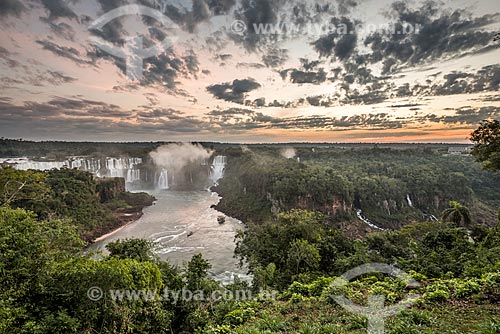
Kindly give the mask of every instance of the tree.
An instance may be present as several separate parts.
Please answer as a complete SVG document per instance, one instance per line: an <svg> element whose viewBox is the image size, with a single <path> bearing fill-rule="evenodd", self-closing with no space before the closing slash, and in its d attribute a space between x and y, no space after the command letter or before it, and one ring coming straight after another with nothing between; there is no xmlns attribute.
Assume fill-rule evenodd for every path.
<svg viewBox="0 0 500 334"><path fill-rule="evenodd" d="M114 256L123 259L133 259L141 262L150 261L154 259L154 252L153 254L154 243L150 241L143 239L127 239L125 240L119 240L115 242L112 242L106 245L106 249L110 252L110 256Z"/></svg>
<svg viewBox="0 0 500 334"><path fill-rule="evenodd" d="M450 207L448 209L444 210L441 217L442 221L447 222L453 222L459 225L466 226L470 225L472 221L470 211L467 207L463 206L457 201L452 201L449 203Z"/></svg>
<svg viewBox="0 0 500 334"><path fill-rule="evenodd" d="M200 290L204 289L205 283L205 279L211 266L209 262L203 258L201 254L195 254L192 258L188 264L186 270L187 288L193 291Z"/></svg>
<svg viewBox="0 0 500 334"><path fill-rule="evenodd" d="M290 244L288 259L289 264L290 268L295 274L299 274L301 272L308 272L313 271L318 269L321 258L318 250L315 246L311 244L306 240L299 239L294 241Z"/></svg>
<svg viewBox="0 0 500 334"><path fill-rule="evenodd" d="M500 171L500 121L496 120L487 120L480 123L480 127L471 134L471 141L475 143L472 153L477 160L482 163L483 168L490 171Z"/></svg>

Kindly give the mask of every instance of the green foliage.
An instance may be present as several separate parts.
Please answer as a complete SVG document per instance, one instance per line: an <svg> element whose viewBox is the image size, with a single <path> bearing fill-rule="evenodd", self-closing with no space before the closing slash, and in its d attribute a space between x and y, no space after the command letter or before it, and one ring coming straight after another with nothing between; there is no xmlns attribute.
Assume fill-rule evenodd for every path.
<svg viewBox="0 0 500 334"><path fill-rule="evenodd" d="M337 230L331 228L323 222L324 217L320 214L301 210L292 210L291 212L279 214L273 220L258 224L249 224L247 229L236 237L238 241L235 253L243 260L247 261L252 272L257 273L255 284L262 286L276 286L283 287L291 283L293 278L301 273L317 271L321 273L329 274L340 273L353 263L347 259L356 252L354 245ZM271 264L275 267L267 267Z"/></svg>
<svg viewBox="0 0 500 334"><path fill-rule="evenodd" d="M326 149L315 152L304 150L298 152L305 164L276 157L271 150L263 156L240 152L235 164L228 167L227 181L221 181L220 189L226 192L222 205L253 221L238 236L237 255L247 262L254 277L254 290L279 288L278 300L259 300L242 303L236 300L219 301L173 300L110 298L113 289L147 291L161 294L164 288L174 291L185 289L212 292L224 288L206 277L211 265L199 254L193 257L180 274L174 267L153 257L151 242L144 240L126 240L108 244L111 255L98 260L82 255L81 233L110 226L116 221L110 216L110 210L129 210L146 204L152 199L144 194L138 197L120 191L121 181L110 179L98 186L91 175L74 170L51 171L46 173L30 171L24 172L8 168L0 171L0 333L124 333L365 333L367 322L364 317L349 314L330 299L333 294L341 294L363 306L370 294L383 294L387 304L397 303L409 293L405 283L382 275L365 275L341 288L330 287L335 277L363 263L382 262L394 264L407 272L421 284L415 290L423 296L415 307L387 320L387 333L498 333L498 322L494 319L500 300L500 232L494 229L474 228L471 234L456 224L469 227L469 213L459 202L469 206L477 219L483 219L476 203L495 203L499 192L497 180L485 181L492 175L479 171L470 158L445 157L437 152L424 152L420 150L389 150L376 148L355 150ZM388 226L398 226L409 219L422 219L422 212L436 214L447 202L455 199L447 216L451 222L413 223L396 230L370 234L365 239L349 240L334 224L351 219L350 206L361 207L369 217L379 218ZM89 287L101 287L106 297L94 302L87 297ZM237 280L226 289L233 291L248 288L243 282ZM407 203L406 195L411 194L414 208ZM234 197L226 195L240 192Z"/></svg>
<svg viewBox="0 0 500 334"><path fill-rule="evenodd" d="M288 260L287 260L290 271L297 275L301 272L309 272L314 271L318 269L321 258L318 250L314 245L310 244L307 240L298 239L291 242L289 246L288 256Z"/></svg>
<svg viewBox="0 0 500 334"><path fill-rule="evenodd" d="M224 320L225 323L231 325L240 325L247 321L249 319L255 316L255 312L253 308L247 307L246 308L242 308L236 309L232 311L225 315Z"/></svg>
<svg viewBox="0 0 500 334"><path fill-rule="evenodd" d="M144 193L131 194L125 192L123 179L111 179L99 182L99 188L92 174L72 169L51 170L47 172L31 171L19 171L12 168L0 168L0 205L21 208L34 212L39 220L63 219L72 221L73 225L78 228L84 240L89 241L112 230L120 225L120 221L112 215L111 209L117 211L127 209L131 212L138 212L145 206L150 205L154 198ZM113 197L107 189L118 183L122 185L113 190Z"/></svg>
<svg viewBox="0 0 500 334"><path fill-rule="evenodd" d="M472 153L477 160L482 163L483 167L488 170L495 171L500 170L500 121L496 120L488 120L482 122L479 128L474 131L471 135L471 141L475 142L475 147L473 148Z"/></svg>
<svg viewBox="0 0 500 334"><path fill-rule="evenodd" d="M457 201L451 201L449 204L450 207L448 209L444 210L441 216L442 221L447 222L453 222L459 226L469 226L472 221L471 215L469 209L463 206Z"/></svg>
<svg viewBox="0 0 500 334"><path fill-rule="evenodd" d="M48 209L45 202L50 195L50 188L46 182L47 174L42 172L34 171L19 171L9 167L7 168L0 168L0 202L2 206L22 207L28 210L36 212L41 212Z"/></svg>
<svg viewBox="0 0 500 334"><path fill-rule="evenodd" d="M207 283L206 278L208 271L211 267L210 263L207 260L203 259L201 254L197 254L192 257L191 261L187 265L187 269L185 273L187 282L187 288L193 291L202 290L207 288Z"/></svg>
<svg viewBox="0 0 500 334"><path fill-rule="evenodd" d="M269 219L274 212L285 212L297 208L321 212L335 222L356 220L352 207L362 209L366 217L383 227L395 228L410 222L429 218L429 214L437 216L445 209L450 201L458 201L469 208L475 219L472 223L483 222L493 225L494 207L500 206L500 177L482 170L480 165L470 156L450 156L446 154L447 147L428 147L424 146L381 148L359 145L359 147L348 149L336 147L317 147L313 150L306 148L296 150L301 162L281 157L278 151L268 147L256 147L250 152L227 150L230 162L225 175L216 189L223 197L217 208L246 222L253 221L261 222ZM412 203L408 203L408 195Z"/></svg>
<svg viewBox="0 0 500 334"><path fill-rule="evenodd" d="M141 262L154 260L155 256L153 252L154 247L154 243L150 241L142 239L128 239L126 240L120 240L113 242L111 242L106 245L106 249L110 252L110 256L115 256L122 259L133 259Z"/></svg>
<svg viewBox="0 0 500 334"><path fill-rule="evenodd" d="M424 299L429 302L443 302L447 301L450 297L450 293L448 288L445 284L438 283L434 284L427 287L427 290L424 295Z"/></svg>

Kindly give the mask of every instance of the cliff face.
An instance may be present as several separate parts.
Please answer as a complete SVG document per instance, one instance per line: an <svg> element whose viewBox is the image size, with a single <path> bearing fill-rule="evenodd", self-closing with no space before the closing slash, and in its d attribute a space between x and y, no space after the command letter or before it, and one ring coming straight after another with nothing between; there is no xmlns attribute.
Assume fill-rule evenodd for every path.
<svg viewBox="0 0 500 334"><path fill-rule="evenodd" d="M325 203L318 203L312 194L308 194L305 196L301 196L297 197L292 205L285 205L279 201L273 199L272 194L268 193L267 199L272 203L272 212L275 213L283 212L295 208L311 211L318 211L334 219L345 217L352 213L352 203L348 203L342 196L333 196L330 200Z"/></svg>
<svg viewBox="0 0 500 334"><path fill-rule="evenodd" d="M87 231L83 234L83 238L87 241L91 242L97 238L140 218L142 216L144 208L153 204L155 198L146 193L131 193L126 191L125 182L125 178L107 178L105 179L96 179L96 193L105 212L109 213L109 218L91 230Z"/></svg>
<svg viewBox="0 0 500 334"><path fill-rule="evenodd" d="M117 198L120 193L126 192L125 182L125 178L106 178L104 179L96 179L97 182L96 189L101 202L102 203L107 202L116 198Z"/></svg>

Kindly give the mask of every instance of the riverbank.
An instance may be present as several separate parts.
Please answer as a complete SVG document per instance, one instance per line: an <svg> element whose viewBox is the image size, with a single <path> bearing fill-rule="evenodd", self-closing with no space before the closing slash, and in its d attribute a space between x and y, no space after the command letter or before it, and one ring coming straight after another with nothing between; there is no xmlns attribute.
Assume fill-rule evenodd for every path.
<svg viewBox="0 0 500 334"><path fill-rule="evenodd" d="M125 227L139 220L143 215L143 209L154 204L156 200L156 198L144 192L138 193L122 192L118 192L114 197L103 204L111 212L111 218L107 220L104 224L84 233L82 237L83 239L91 244L104 239L116 233Z"/></svg>

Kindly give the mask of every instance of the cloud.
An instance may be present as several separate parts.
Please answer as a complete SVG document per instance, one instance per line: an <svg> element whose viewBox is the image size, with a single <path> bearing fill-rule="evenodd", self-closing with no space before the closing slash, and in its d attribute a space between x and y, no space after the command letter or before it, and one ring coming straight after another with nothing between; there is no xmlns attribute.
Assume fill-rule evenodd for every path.
<svg viewBox="0 0 500 334"><path fill-rule="evenodd" d="M320 69L316 72L312 72L303 71L295 69L288 69L280 72L282 78L286 78L290 73L290 82L297 84L304 84L308 83L313 84L319 84L325 82L327 78L324 70Z"/></svg>
<svg viewBox="0 0 500 334"><path fill-rule="evenodd" d="M240 80L237 79L230 83L229 82L221 84L212 85L207 87L207 91L211 93L214 97L228 101L243 104L247 93L257 89L262 86L252 78Z"/></svg>
<svg viewBox="0 0 500 334"><path fill-rule="evenodd" d="M449 124L459 124L474 125L479 124L480 121L488 119L495 119L500 120L500 107L487 106L489 107L472 108L474 107L462 107L456 111L455 115L451 116L444 116L440 118L441 122Z"/></svg>
<svg viewBox="0 0 500 334"><path fill-rule="evenodd" d="M49 70L45 72L34 76L29 79L29 83L35 86L43 86L43 83L46 82L52 85L57 86L77 81L77 79L69 76L59 71Z"/></svg>
<svg viewBox="0 0 500 334"><path fill-rule="evenodd" d="M500 65L490 65L482 68L475 72L469 72L453 71L438 78L435 76L425 84L416 84L412 86L408 83L403 84L395 88L397 97L418 96L443 96L461 94L471 94L485 92L497 92L500 88Z"/></svg>
<svg viewBox="0 0 500 334"><path fill-rule="evenodd" d="M26 8L22 3L21 1L17 0L3 0L1 1L0 2L0 17L6 17L10 15L19 17L20 16L22 12L26 10Z"/></svg>
<svg viewBox="0 0 500 334"><path fill-rule="evenodd" d="M35 41L44 48L43 49L47 50L58 56L68 59L78 64L91 64L88 60L84 59L84 57L76 48L63 46L59 45L54 42L47 40L39 40Z"/></svg>
<svg viewBox="0 0 500 334"><path fill-rule="evenodd" d="M72 26L68 25L68 24L63 22L57 23L47 18L42 17L39 19L43 22L47 23L52 31L57 36L67 40L74 41L75 32Z"/></svg>
<svg viewBox="0 0 500 334"><path fill-rule="evenodd" d="M327 57L334 56L340 60L345 60L349 58L356 48L357 38L355 27L356 22L346 17L334 17L330 20L332 25L339 28L329 34L320 38L313 43L314 49L318 52L320 57Z"/></svg>
<svg viewBox="0 0 500 334"><path fill-rule="evenodd" d="M72 19L77 19L78 17L68 5L67 1L61 0L40 0L46 9L49 13L49 19L52 20L64 17Z"/></svg>
<svg viewBox="0 0 500 334"><path fill-rule="evenodd" d="M158 118L165 117L169 119L177 119L181 117L184 113L177 110L172 109L168 108L166 109L160 108L156 108L148 111L138 112L137 115L140 118L152 118L156 119Z"/></svg>
<svg viewBox="0 0 500 334"><path fill-rule="evenodd" d="M273 68L278 67L284 64L289 58L288 54L288 50L284 49L271 48L262 58L262 60L267 67Z"/></svg>
<svg viewBox="0 0 500 334"><path fill-rule="evenodd" d="M402 128L408 121L407 119L397 120L386 113L370 114L337 117L323 116L322 115L281 118L269 116L262 113L247 109L230 108L225 110L215 110L207 114L209 121L214 127L214 129L220 129L224 131L242 131L254 129L292 129L315 130L331 130L342 131L348 129L365 129L369 130L392 129Z"/></svg>
<svg viewBox="0 0 500 334"><path fill-rule="evenodd" d="M420 7L416 9L411 8L408 3L399 1L392 5L391 15L396 17L394 24L396 31L402 32L406 30L408 33L395 34L390 31L378 31L373 33L365 39L364 44L371 47L372 53L370 57L372 62L384 61L384 73L393 72L404 65L409 66L422 63L426 61L439 59L446 56L455 57L466 52L476 53L491 49L491 44L494 33L483 29L488 25L498 21L499 15L487 15L474 18L464 10L446 11L436 2L431 0L426 2Z"/></svg>
<svg viewBox="0 0 500 334"><path fill-rule="evenodd" d="M264 35L257 33L255 27L262 24L273 24L277 22L277 11L280 4L280 0L241 0L240 8L235 11L235 18L242 21L246 24L247 30L243 36L237 35L232 37L237 41L242 43L249 49L254 49L264 36Z"/></svg>
<svg viewBox="0 0 500 334"><path fill-rule="evenodd" d="M21 65L15 58L14 60L15 55L5 48L0 46L0 59L4 60L8 66L9 68L13 68L18 67Z"/></svg>

